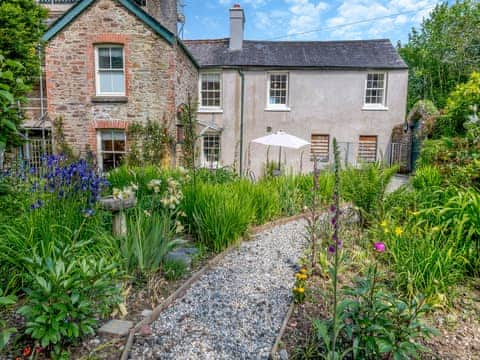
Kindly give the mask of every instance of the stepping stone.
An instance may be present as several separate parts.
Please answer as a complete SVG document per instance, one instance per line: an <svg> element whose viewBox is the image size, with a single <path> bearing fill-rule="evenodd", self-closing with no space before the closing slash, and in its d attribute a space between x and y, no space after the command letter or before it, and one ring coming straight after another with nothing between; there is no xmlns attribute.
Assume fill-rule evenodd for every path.
<svg viewBox="0 0 480 360"><path fill-rule="evenodd" d="M197 250L194 246L193 248L182 248L176 249L168 253L165 258L168 261L183 263L184 264L188 267L191 265L192 261L192 257L196 255L198 252L198 248Z"/></svg>
<svg viewBox="0 0 480 360"><path fill-rule="evenodd" d="M143 318L144 316L145 318L150 316L151 315L153 311L149 309L144 309L141 314Z"/></svg>
<svg viewBox="0 0 480 360"><path fill-rule="evenodd" d="M134 324L132 321L117 320L113 319L115 320L111 320L102 326L98 331L99 333L103 335L116 336L122 337L128 335L131 328L133 328Z"/></svg>

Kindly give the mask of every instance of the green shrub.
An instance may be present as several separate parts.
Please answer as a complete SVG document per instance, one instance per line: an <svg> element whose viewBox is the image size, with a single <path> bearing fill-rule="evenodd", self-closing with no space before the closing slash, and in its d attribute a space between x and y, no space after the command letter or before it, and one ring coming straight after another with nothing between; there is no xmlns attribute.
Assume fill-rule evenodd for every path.
<svg viewBox="0 0 480 360"><path fill-rule="evenodd" d="M399 223L403 223L407 221L410 217L412 212L416 211L419 204L418 198L419 196L419 192L409 188L405 186L403 186L398 189L387 195L384 200L382 205L385 216L386 219L390 218Z"/></svg>
<svg viewBox="0 0 480 360"><path fill-rule="evenodd" d="M426 165L419 168L415 170L415 175L412 180L412 185L417 189L430 189L434 187L440 186L442 182L442 178L439 170L437 167L430 165Z"/></svg>
<svg viewBox="0 0 480 360"><path fill-rule="evenodd" d="M340 314L340 322L338 335L340 347L336 353L352 354L354 359L378 359L385 358L402 359L419 358L419 353L426 350L419 340L437 333L434 329L427 327L420 319L429 309L422 299L413 299L407 302L400 300L380 283L376 268L369 268L366 276L355 278L352 286L346 286L343 290L345 298L338 306ZM318 320L314 320L314 328L317 342L327 350L331 350L331 339L329 335L332 324ZM319 353L325 353L322 348Z"/></svg>
<svg viewBox="0 0 480 360"><path fill-rule="evenodd" d="M75 202L59 206L46 203L43 207L27 213L9 224L0 224L0 268L0 285L9 293L17 293L22 287L27 286L30 278L28 274L29 270L28 263L21 260L31 258L34 254L44 259L49 258L55 259L58 255L60 250L68 246L73 246L77 243L89 240L90 246L86 248L82 246L74 256L80 256L88 255L94 259L106 258L113 259L117 256L117 251L112 243L98 240L107 232L102 223L103 218L100 212L87 217L80 214Z"/></svg>
<svg viewBox="0 0 480 360"><path fill-rule="evenodd" d="M238 175L233 168L224 167L226 168L210 169L203 168L196 170L197 180L201 182L212 184L221 184L233 182L239 179Z"/></svg>
<svg viewBox="0 0 480 360"><path fill-rule="evenodd" d="M442 205L428 208L421 212L418 217L423 222L433 227L438 227L444 238L451 242L453 248L463 254L468 262L468 269L471 274L479 276L480 270L480 193L471 187L466 189L459 189L446 201Z"/></svg>
<svg viewBox="0 0 480 360"><path fill-rule="evenodd" d="M419 157L417 161L417 166L420 168L424 166L437 165L441 164L445 162L451 162L454 158L454 152L451 151L456 147L455 140L447 137L433 140L428 139L423 141Z"/></svg>
<svg viewBox="0 0 480 360"><path fill-rule="evenodd" d="M151 194L151 190L149 187L149 183L153 180L160 180L160 189L159 193L163 193L167 187L167 180L170 178L178 181L184 177L184 171L180 169L171 169L173 170L162 169L156 166L149 165L142 167L134 167L122 166L115 169L110 172L107 177L112 187L121 189L135 183L138 188L136 192L137 199L141 202Z"/></svg>
<svg viewBox="0 0 480 360"><path fill-rule="evenodd" d="M186 272L187 268L187 265L182 261L178 261L166 260L163 265L163 273L166 279L170 281L173 280L177 280L183 277Z"/></svg>
<svg viewBox="0 0 480 360"><path fill-rule="evenodd" d="M216 252L221 251L237 240L246 233L255 216L254 209L248 194L241 194L235 190L235 182L234 184L218 185L198 184L195 190L193 190L194 196L193 208L188 210L193 217L195 224L195 229L200 241L210 249Z"/></svg>
<svg viewBox="0 0 480 360"><path fill-rule="evenodd" d="M153 272L159 269L167 253L184 243L182 239L175 239L176 233L176 225L174 220L166 213L153 213L149 215L140 209L135 209L129 214L128 221L128 231L126 237L117 239L119 251L125 263L126 268L129 272L133 272L137 271L141 273Z"/></svg>
<svg viewBox="0 0 480 360"><path fill-rule="evenodd" d="M444 126L438 126L438 132L442 135L450 136L465 135L465 130L464 123L468 120L468 116L471 115L471 107L480 104L480 72L473 72L467 82L462 84L457 85L455 89L449 95L446 102L445 113L445 119L442 124Z"/></svg>
<svg viewBox="0 0 480 360"><path fill-rule="evenodd" d="M473 140L465 138L449 138L445 137L438 140L425 140L422 145L422 149L417 164L419 168L426 166L433 166L437 167L441 175L444 184L456 186L472 186L480 189L480 152L477 144Z"/></svg>
<svg viewBox="0 0 480 360"><path fill-rule="evenodd" d="M6 321L0 319L0 351L5 348L9 341L12 335L17 332L17 329L12 327L8 328ZM4 296L2 289L0 287L0 310L4 307L14 305L16 302L16 297L12 295L8 296Z"/></svg>
<svg viewBox="0 0 480 360"><path fill-rule="evenodd" d="M351 201L360 211L361 218L364 225L369 223L373 219L377 217L384 197L386 188L392 177L397 171L397 167L392 167L388 168L384 167L379 163L373 163L369 164L363 164L360 168L348 167L341 173L341 189L342 197L347 201Z"/></svg>
<svg viewBox="0 0 480 360"><path fill-rule="evenodd" d="M244 180L232 186L232 191L236 191L243 197L249 197L251 206L254 208L254 224L259 225L263 224L281 215L281 209L280 205L281 203L280 196L276 187L275 184L267 180L263 180L255 184L253 184Z"/></svg>
<svg viewBox="0 0 480 360"><path fill-rule="evenodd" d="M271 184L278 194L279 198L279 203L282 216L291 216L300 213L302 210L304 202L304 194L299 186L298 179L294 176L284 176L274 177L268 180Z"/></svg>
<svg viewBox="0 0 480 360"><path fill-rule="evenodd" d="M63 251L62 256L55 259L49 258L34 257L31 261L30 272L32 279L25 305L19 309L19 313L25 316L27 322L25 332L40 343L47 351L58 355L64 346L70 344L81 337L88 334L94 334L94 328L97 323L97 318L105 316L111 311L113 306L121 302L120 289L117 285L118 273L115 268L115 264L108 264L104 259L96 260L86 257L81 259L76 256L72 247Z"/></svg>
<svg viewBox="0 0 480 360"><path fill-rule="evenodd" d="M428 231L431 233L413 232L407 231L401 235L391 234L385 238L390 257L389 264L394 273L394 283L398 289L410 297L423 293L432 304L438 302L443 303L452 286L464 277L466 260L463 251L457 247L454 241L444 239L437 229L433 228Z"/></svg>

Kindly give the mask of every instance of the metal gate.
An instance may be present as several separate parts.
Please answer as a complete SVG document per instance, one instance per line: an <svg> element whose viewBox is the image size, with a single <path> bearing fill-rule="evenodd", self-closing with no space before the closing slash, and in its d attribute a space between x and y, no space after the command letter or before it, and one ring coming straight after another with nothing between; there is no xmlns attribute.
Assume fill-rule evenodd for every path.
<svg viewBox="0 0 480 360"><path fill-rule="evenodd" d="M398 170L401 172L410 172L411 170L410 162L409 145L404 143L392 143L391 146L390 161L390 165L398 165L400 169Z"/></svg>

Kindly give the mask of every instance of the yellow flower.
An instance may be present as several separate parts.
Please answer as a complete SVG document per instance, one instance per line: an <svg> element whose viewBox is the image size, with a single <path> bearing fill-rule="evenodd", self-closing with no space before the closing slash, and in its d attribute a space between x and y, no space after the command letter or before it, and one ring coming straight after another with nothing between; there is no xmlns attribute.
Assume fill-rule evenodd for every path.
<svg viewBox="0 0 480 360"><path fill-rule="evenodd" d="M396 227L395 229L395 233L398 237L399 236L403 234L403 229L400 227Z"/></svg>
<svg viewBox="0 0 480 360"><path fill-rule="evenodd" d="M297 287L297 291L300 293L304 293L304 288L302 287L298 288Z"/></svg>
<svg viewBox="0 0 480 360"><path fill-rule="evenodd" d="M307 269L305 268L301 268L300 271L301 273L306 274L307 273Z"/></svg>
<svg viewBox="0 0 480 360"><path fill-rule="evenodd" d="M413 214L411 215L416 216L420 214L420 212L419 211L415 211L411 213Z"/></svg>
<svg viewBox="0 0 480 360"><path fill-rule="evenodd" d="M386 228L388 226L388 222L385 220L383 220L380 225L384 228Z"/></svg>
<svg viewBox="0 0 480 360"><path fill-rule="evenodd" d="M438 226L434 226L432 229L433 232L436 232L440 230L440 227Z"/></svg>
<svg viewBox="0 0 480 360"><path fill-rule="evenodd" d="M303 280L307 279L307 275L306 274L298 273L295 275L298 280Z"/></svg>
<svg viewBox="0 0 480 360"><path fill-rule="evenodd" d="M387 228L384 228L384 233L386 234L390 232L391 231Z"/></svg>

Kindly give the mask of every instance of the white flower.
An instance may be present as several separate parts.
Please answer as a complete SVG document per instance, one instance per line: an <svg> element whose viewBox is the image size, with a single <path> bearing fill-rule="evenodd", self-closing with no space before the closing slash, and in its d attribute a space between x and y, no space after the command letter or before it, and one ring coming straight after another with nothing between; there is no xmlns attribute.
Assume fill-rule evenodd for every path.
<svg viewBox="0 0 480 360"><path fill-rule="evenodd" d="M159 179L154 179L150 181L147 185L147 186L151 191L151 189L155 189L156 187L158 188L161 184L161 180Z"/></svg>

